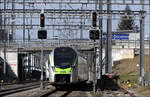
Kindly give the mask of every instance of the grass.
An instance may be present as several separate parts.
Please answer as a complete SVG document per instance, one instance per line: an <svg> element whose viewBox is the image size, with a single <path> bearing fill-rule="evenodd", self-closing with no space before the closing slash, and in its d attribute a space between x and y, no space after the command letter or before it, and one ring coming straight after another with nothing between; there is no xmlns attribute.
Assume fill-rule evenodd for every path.
<svg viewBox="0 0 150 97"><path fill-rule="evenodd" d="M121 75L120 78L120 82L128 80L132 81L130 82L133 83L138 84L138 79L137 81L138 77L137 75Z"/></svg>
<svg viewBox="0 0 150 97"><path fill-rule="evenodd" d="M150 97L150 86L141 86L138 84L139 68L140 67L136 67L138 66L136 65L140 63L139 59L140 61L140 57L138 56L137 56L133 59L125 59L120 61L120 64L119 64L113 68L113 73L120 75L119 85L126 88L127 86L127 84L124 84L120 82L125 81L130 80L130 81L132 85L132 87L130 87L138 93L144 96L149 97ZM144 66L145 72L148 71L150 71L150 56L146 55L144 57L144 64L145 64Z"/></svg>
<svg viewBox="0 0 150 97"><path fill-rule="evenodd" d="M150 97L150 86L141 86L138 84L138 80L136 79L138 79L138 75L121 75L120 78L120 82L125 81L127 81L129 79L130 80L132 85L131 89L135 90L136 92L144 96L149 97ZM129 87L126 85L128 84L124 84L120 83L120 87L121 86L125 88Z"/></svg>
<svg viewBox="0 0 150 97"><path fill-rule="evenodd" d="M91 91L92 96L95 97L103 97L103 95L101 93L97 92L96 93L92 92Z"/></svg>

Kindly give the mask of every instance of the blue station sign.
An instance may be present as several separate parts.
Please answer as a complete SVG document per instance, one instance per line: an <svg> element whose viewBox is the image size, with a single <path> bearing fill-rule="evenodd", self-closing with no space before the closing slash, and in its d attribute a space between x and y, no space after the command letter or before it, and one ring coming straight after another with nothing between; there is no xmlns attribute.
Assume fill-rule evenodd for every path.
<svg viewBox="0 0 150 97"><path fill-rule="evenodd" d="M129 40L129 34L112 34L112 40ZM106 35L107 34L103 35L103 40L106 40Z"/></svg>

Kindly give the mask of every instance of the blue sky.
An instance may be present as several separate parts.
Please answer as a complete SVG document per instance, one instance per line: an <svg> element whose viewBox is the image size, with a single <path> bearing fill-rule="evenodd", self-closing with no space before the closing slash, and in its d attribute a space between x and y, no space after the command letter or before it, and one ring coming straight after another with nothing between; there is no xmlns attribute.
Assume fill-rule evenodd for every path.
<svg viewBox="0 0 150 97"><path fill-rule="evenodd" d="M146 15L145 20L145 35L149 35L150 31L150 26L149 28L150 24L149 26L150 22L150 16L148 15ZM118 19L114 20L112 20L112 30L115 31L116 31L116 30L118 26L118 24L120 20ZM113 5L112 8L112 10L118 10L116 9L124 10L126 6L127 5ZM130 5L131 10L134 11L138 11L142 10L142 7L138 5ZM149 6L145 6L145 8L144 6L145 12L146 10L149 15L149 10L150 10ZM134 20L136 25L140 26L139 20ZM106 20L103 21L105 21L104 25L106 22ZM105 25L104 30L106 27Z"/></svg>
<svg viewBox="0 0 150 97"><path fill-rule="evenodd" d="M51 6L48 4L39 4L34 6L35 9L59 9L60 5L56 4L51 4ZM48 31L48 38L52 38L54 32L55 36L59 36L60 33L63 33L63 31L55 31L56 26L55 28L53 27L46 27L46 28ZM146 16L145 21L145 35L148 35L150 32L150 21L149 16L150 18L149 14L148 16ZM74 4L76 5L70 4L70 6L66 5L62 5L62 9L81 9L81 5L79 4ZM80 36L80 30L76 31L77 30L70 30L65 32L68 33L66 34L72 33L72 37L77 38L81 37ZM114 20L113 18L112 23L112 30L115 31L116 31L118 24L119 20L120 22L119 16L116 17L118 18ZM35 30L30 30L31 36L31 38L36 39L37 39L37 30L41 28L39 27L38 26L36 30L34 29ZM112 5L112 10L119 10L117 9L123 10L125 9L125 5ZM17 29L19 30L16 30L16 35L17 39L22 39L23 31L21 29ZM132 5L130 6L131 10L138 11L139 11L143 8L139 5ZM33 23L32 21L33 24L37 24L41 23L39 21L39 17L38 19L39 15L37 14L32 17L36 17L36 19L32 19ZM85 5L84 4L83 9L93 9L93 10L95 9L95 5L94 4L92 5ZM22 24L23 22L22 18L18 18L19 16L19 14L17 17L16 15L16 24ZM108 31L106 29L106 17L104 17L103 22L103 30L104 32ZM83 30L84 38L88 38L88 30ZM23 8L22 5L18 4L16 5L16 9L21 9ZM54 21L52 20L46 20L46 24L54 23ZM150 9L149 6L145 6L145 11L147 11L149 13ZM91 24L91 20L86 20L85 23L87 23ZM135 22L139 27L139 20L135 20ZM29 19L25 21L27 22L25 23L30 23L30 19ZM28 35L27 36L28 31L26 28L26 39ZM11 8L11 4L7 6L7 8ZM106 5L105 6L104 4L103 9L106 10ZM63 20L61 21L62 20L56 22L63 23ZM32 7L26 6L26 8L31 8L32 10ZM77 20L73 22L79 21L78 22L81 20ZM2 4L0 8L3 8ZM25 1L29 1L31 0L27 0ZM47 16L45 17L49 17L51 16ZM12 22L10 21L12 20L8 21L8 22ZM70 23L71 25L71 21L69 21ZM138 0L137 0L135 1L140 1ZM116 0L118 1L120 0ZM129 1L131 0L127 0ZM20 17L21 15L20 13L20 15Z"/></svg>

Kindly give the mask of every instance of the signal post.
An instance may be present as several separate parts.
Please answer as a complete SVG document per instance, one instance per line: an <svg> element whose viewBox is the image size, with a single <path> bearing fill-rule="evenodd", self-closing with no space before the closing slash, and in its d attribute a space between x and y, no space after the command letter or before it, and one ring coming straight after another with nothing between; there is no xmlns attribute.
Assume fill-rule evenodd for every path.
<svg viewBox="0 0 150 97"><path fill-rule="evenodd" d="M44 65L44 61L43 52L43 47L42 43L43 39L47 39L47 30L44 29L45 23L45 19L44 10L42 10L40 16L40 25L41 29L39 30L38 31L38 39L41 39L41 64L40 62L41 66L41 80L40 89L44 89L44 85L42 84L44 84L43 79L44 79L43 74L44 67L43 69Z"/></svg>
<svg viewBox="0 0 150 97"><path fill-rule="evenodd" d="M96 40L98 40L100 35L98 34L100 34L100 30L98 29L97 28L97 12L95 11L93 12L92 13L92 27L89 31L89 38L94 41L94 53L93 64L94 64L93 68L94 66L93 71L93 75L94 73L93 78L93 91L95 94L96 90L97 76L96 75L96 49L95 44Z"/></svg>

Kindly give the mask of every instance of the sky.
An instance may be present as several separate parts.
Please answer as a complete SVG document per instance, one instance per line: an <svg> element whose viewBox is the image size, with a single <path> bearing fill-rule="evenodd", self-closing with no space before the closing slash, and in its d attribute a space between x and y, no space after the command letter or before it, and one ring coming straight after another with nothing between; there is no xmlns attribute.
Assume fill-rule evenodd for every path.
<svg viewBox="0 0 150 97"><path fill-rule="evenodd" d="M34 6L35 9L59 9L61 5L55 4L51 4L51 6L48 4L39 4ZM59 36L60 33L63 33L63 31L58 31L56 32L54 27L49 27L51 28L46 28L48 31L48 38L52 38L53 36L53 34L55 34L54 36ZM148 14L145 18L145 33L144 31L145 36L148 35L149 35L150 31L150 17ZM68 5L62 5L61 9L81 9L81 5L75 4L72 4ZM116 31L116 30L118 26L118 22L119 24L120 20L118 16L115 17L118 19L113 19L112 22L112 31ZM37 39L37 30L41 28L39 27L38 26L36 30L34 29L35 30L30 30L31 38L33 39ZM71 32L73 37L78 37L79 39L80 35L80 30L78 31L70 30L72 31L68 31L67 30L66 35ZM112 10L124 10L126 5L112 5ZM135 11L139 11L143 9L142 8L140 5L132 5L130 6L131 10ZM18 39L22 39L23 33L22 35L23 31L24 30L19 29L15 31L17 32L16 34L16 38ZM103 31L106 32L107 30L107 25L106 16L104 16L103 19ZM38 24L40 23L39 20L39 15L37 14L32 17L36 17L36 19L32 19L32 23L34 24ZM18 13L18 16L16 16L16 21L15 19L16 24L21 24L23 23L23 19L21 18L17 18L21 16L21 14L19 15ZM86 5L82 6L83 8L84 9L93 9L93 10L95 9L95 5ZM87 30L83 30L83 34L84 34L83 38L88 38L88 32ZM22 9L23 8L22 5L18 4L16 5L16 9L20 9L20 8ZM145 6L144 9L149 13L150 9L149 6ZM46 24L54 23L55 21L46 20ZM139 20L135 20L135 22L139 27ZM106 10L107 8L107 7L105 4L103 7L103 10ZM28 36L28 31L26 28L26 39ZM89 21L85 21L85 23L87 23L91 24L91 20ZM30 23L30 19L29 19L25 21L27 22L25 23ZM63 19L62 21L56 21L59 23L64 23ZM11 8L11 4L7 6L7 8ZM27 8L31 8L32 10L32 7L26 6L26 10ZM10 21L8 21L6 22L11 23L11 20L8 20ZM136 2L141 1L139 0L135 0ZM1 5L0 8L3 8L3 5ZM81 20L75 20L79 22ZM32 1L30 0L25 0L28 1ZM33 0L36 1L40 1L38 0ZM54 0L52 1L56 1L58 0ZM132 0L128 0L126 1L130 1ZM118 1L119 3L119 0L115 0ZM71 25L71 20L70 23ZM19 0L21 1L23 0ZM48 0L44 0L46 1ZM146 1L148 0L144 0ZM48 17L47 15L46 17Z"/></svg>
<svg viewBox="0 0 150 97"><path fill-rule="evenodd" d="M150 16L148 15L147 15L145 17L145 22L144 20L145 24L145 35L149 35L150 31L150 26L149 28L150 24L149 26L150 22ZM115 19L117 20L112 20L113 23L112 24L113 27L112 28L113 32L114 30L115 32L118 27L118 23L120 22L120 19ZM142 7L138 5L129 5L131 10L134 11L138 11L142 10ZM124 10L126 6L127 5L114 5L113 7L112 5L112 10L118 10L116 9ZM149 14L150 13L149 10L150 10L149 6L145 6L144 9L144 10L148 12L146 13ZM140 27L140 23L139 20L135 19L137 20L134 20L135 24L139 26L137 27ZM105 25L104 30L106 27ZM105 22L106 24L106 19Z"/></svg>

